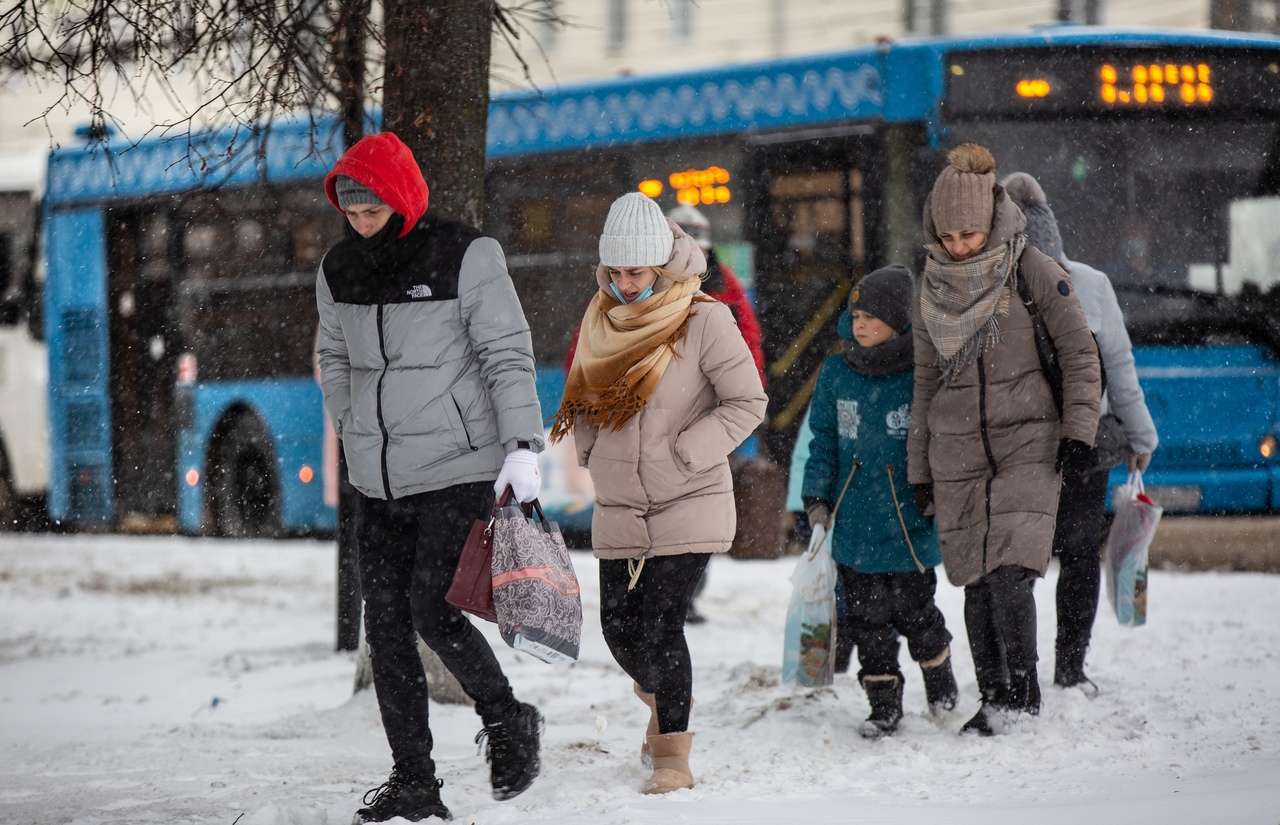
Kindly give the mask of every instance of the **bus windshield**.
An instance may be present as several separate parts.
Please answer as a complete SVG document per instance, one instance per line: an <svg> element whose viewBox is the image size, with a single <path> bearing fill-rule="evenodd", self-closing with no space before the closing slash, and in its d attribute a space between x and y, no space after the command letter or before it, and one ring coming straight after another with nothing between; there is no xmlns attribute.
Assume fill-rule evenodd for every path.
<svg viewBox="0 0 1280 825"><path fill-rule="evenodd" d="M1274 122L1158 119L1113 119L1093 121L1027 121L967 122L953 127L953 143L973 140L990 148L999 163L998 177L1024 170L1039 179L1058 219L1066 256L1107 272L1123 302L1125 293L1188 289L1235 294L1251 283L1264 293L1270 291L1280 279L1280 135L1280 126Z"/></svg>

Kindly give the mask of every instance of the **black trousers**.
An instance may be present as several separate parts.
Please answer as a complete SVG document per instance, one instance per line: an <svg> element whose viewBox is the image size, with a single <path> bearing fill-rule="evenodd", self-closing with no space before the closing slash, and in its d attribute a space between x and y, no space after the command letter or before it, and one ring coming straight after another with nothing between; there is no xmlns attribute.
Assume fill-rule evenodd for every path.
<svg viewBox="0 0 1280 825"><path fill-rule="evenodd" d="M370 647L374 683L384 726L396 765L429 758L433 744L428 722L428 689L425 672L417 650L415 632L433 650L476 704L476 709L486 725L512 717L518 708L510 686L483 634L458 610L444 601L473 520L488 517L495 500L491 482L478 482L388 501L360 496L355 528L360 534L360 575L365 607L366 638Z"/></svg>
<svg viewBox="0 0 1280 825"><path fill-rule="evenodd" d="M893 675L902 678L899 662L899 634L907 639L909 654L917 662L935 659L949 644L952 637L945 624L945 618L934 602L937 578L935 570L873 574L861 573L843 565L837 565L844 592L847 614L844 626L852 633L860 666L859 680L866 676Z"/></svg>
<svg viewBox="0 0 1280 825"><path fill-rule="evenodd" d="M660 734L687 731L692 695L692 665L684 632L686 615L696 587L708 563L709 554L691 553L647 558L635 589L627 590L631 576L627 560L601 560L599 565L602 630L606 641L618 665L645 691L655 694Z"/></svg>
<svg viewBox="0 0 1280 825"><path fill-rule="evenodd" d="M1060 572L1056 590L1057 631L1056 642L1058 663L1082 668L1085 652L1089 644L1099 601L1100 559L1104 536L1105 504L1109 473L1105 468L1096 467L1082 472L1068 468L1063 477L1053 549L1059 560Z"/></svg>
<svg viewBox="0 0 1280 825"><path fill-rule="evenodd" d="M1035 571L1016 565L997 568L976 582L965 587L965 621L978 685L984 696L994 696L1000 687L1008 684L1011 672L1033 672L1038 661L1036 636L1037 620L1033 588L1037 575Z"/></svg>

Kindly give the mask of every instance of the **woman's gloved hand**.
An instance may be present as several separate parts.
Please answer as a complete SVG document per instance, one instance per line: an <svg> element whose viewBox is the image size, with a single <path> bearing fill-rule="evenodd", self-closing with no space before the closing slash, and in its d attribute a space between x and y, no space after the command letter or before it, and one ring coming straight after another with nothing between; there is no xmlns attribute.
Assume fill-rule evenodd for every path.
<svg viewBox="0 0 1280 825"><path fill-rule="evenodd" d="M537 456L531 449L516 449L506 455L503 465L494 486L495 494L500 497L508 486L512 488L513 495L519 503L526 503L536 499L540 491L541 480Z"/></svg>
<svg viewBox="0 0 1280 825"><path fill-rule="evenodd" d="M1090 445L1072 438L1062 438L1059 445L1055 467L1056 472L1061 473L1067 470L1077 471L1077 472L1086 470L1097 463L1097 457L1094 448Z"/></svg>
<svg viewBox="0 0 1280 825"><path fill-rule="evenodd" d="M935 512L934 504L933 487L933 483L913 484L916 508L922 516L933 516Z"/></svg>

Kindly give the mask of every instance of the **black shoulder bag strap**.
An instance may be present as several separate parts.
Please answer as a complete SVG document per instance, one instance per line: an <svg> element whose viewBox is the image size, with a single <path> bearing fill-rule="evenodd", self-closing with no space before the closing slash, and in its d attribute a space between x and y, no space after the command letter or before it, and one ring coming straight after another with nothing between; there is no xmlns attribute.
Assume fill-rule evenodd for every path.
<svg viewBox="0 0 1280 825"><path fill-rule="evenodd" d="M1025 279L1019 270L1015 275L1016 288L1032 322L1037 356L1050 388L1060 419L1062 418L1064 402L1063 395L1063 377L1055 345L1044 320L1038 310ZM1105 392L1107 383L1106 372L1095 335L1095 350L1098 354L1101 383L1101 390Z"/></svg>

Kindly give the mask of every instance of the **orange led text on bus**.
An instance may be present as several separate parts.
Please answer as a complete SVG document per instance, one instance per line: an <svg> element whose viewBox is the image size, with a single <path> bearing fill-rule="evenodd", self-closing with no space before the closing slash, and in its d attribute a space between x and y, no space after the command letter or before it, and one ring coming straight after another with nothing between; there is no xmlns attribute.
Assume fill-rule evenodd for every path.
<svg viewBox="0 0 1280 825"><path fill-rule="evenodd" d="M1109 105L1156 105L1168 101L1181 103L1185 105L1206 104L1213 100L1210 65L1202 64L1151 63L1132 66L1127 77L1122 79L1115 65L1105 64L1100 69L1100 95L1103 102Z"/></svg>
<svg viewBox="0 0 1280 825"><path fill-rule="evenodd" d="M675 191L678 201L683 204L694 205L707 205L730 202L731 198L731 191L726 185L730 180L730 174L726 169L716 166L703 169L691 169L671 174L668 179L669 186ZM637 189L648 197L655 198L664 191L665 185L659 179L647 179L640 182Z"/></svg>

